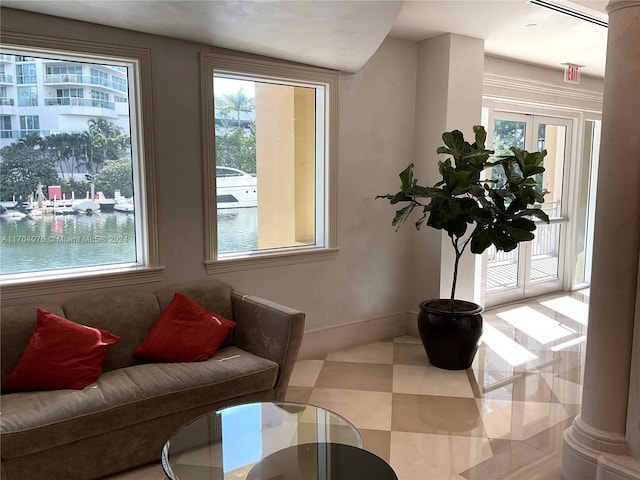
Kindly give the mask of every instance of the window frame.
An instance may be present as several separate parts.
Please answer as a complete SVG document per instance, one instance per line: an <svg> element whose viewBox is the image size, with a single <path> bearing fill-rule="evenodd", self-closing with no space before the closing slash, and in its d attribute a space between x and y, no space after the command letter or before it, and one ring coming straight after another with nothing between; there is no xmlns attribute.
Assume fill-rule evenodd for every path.
<svg viewBox="0 0 640 480"><path fill-rule="evenodd" d="M140 221L136 231L136 241L141 243L140 256L135 266L127 263L38 272L27 275L0 276L0 288L3 299L23 298L32 296L84 291L99 288L119 287L161 281L165 268L159 264L157 209L154 153L151 63L151 50L147 48L65 39L3 31L3 47L8 49L29 50L42 55L53 54L60 56L65 55L97 63L100 58L136 64L131 77L135 101L129 103L132 115L136 120L131 126L131 137L136 139L134 143L138 167L134 169L135 181L140 191L135 191Z"/></svg>
<svg viewBox="0 0 640 480"><path fill-rule="evenodd" d="M205 256L204 264L207 273L212 274L335 259L337 255L337 160L338 104L338 73L332 70L272 60L207 52L201 54L202 94L203 157ZM324 192L323 217L324 241L322 246L300 246L261 251L257 250L230 255L226 254L221 258L218 252L216 185L214 74L225 74L260 78L269 81L291 83L296 81L309 84L321 85L325 87L324 131Z"/></svg>

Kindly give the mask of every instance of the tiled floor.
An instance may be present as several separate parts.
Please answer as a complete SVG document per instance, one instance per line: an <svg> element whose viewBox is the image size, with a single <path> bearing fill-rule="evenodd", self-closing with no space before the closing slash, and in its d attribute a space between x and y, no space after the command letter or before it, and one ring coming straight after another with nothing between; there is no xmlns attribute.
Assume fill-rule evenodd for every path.
<svg viewBox="0 0 640 480"><path fill-rule="evenodd" d="M362 435L364 447L388 461L401 480L481 479L556 480L560 478L560 457L563 431L570 425L579 408L581 398L588 302L588 290L566 294L560 294L486 311L483 343L471 369L464 371L447 371L430 366L419 339L405 336L327 355L323 358L298 361L291 379L287 399L327 408L345 417L357 427ZM164 478L160 465L151 465L113 477L109 480L160 480Z"/></svg>

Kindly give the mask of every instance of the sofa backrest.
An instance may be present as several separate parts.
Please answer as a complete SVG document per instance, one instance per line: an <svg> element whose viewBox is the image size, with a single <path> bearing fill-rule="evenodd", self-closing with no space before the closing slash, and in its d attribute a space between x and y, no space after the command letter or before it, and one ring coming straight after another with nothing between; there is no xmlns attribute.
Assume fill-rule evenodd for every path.
<svg viewBox="0 0 640 480"><path fill-rule="evenodd" d="M205 282L182 284L164 288L156 292L156 295L160 309L163 310L171 301L175 292L179 292L191 298L201 306L208 310L219 314L233 321L233 315L231 298L231 294L233 290L231 286L222 282L212 281Z"/></svg>
<svg viewBox="0 0 640 480"><path fill-rule="evenodd" d="M108 356L103 365L103 372L143 363L133 355L134 350L143 342L153 324L157 319L161 312L156 296L151 293L120 293L116 294L96 295L78 298L68 302L63 305L64 316L70 320L86 325L103 329L121 337L120 341L111 347Z"/></svg>
<svg viewBox="0 0 640 480"><path fill-rule="evenodd" d="M216 281L207 281L179 285L163 288L155 293L124 293L82 296L67 302L63 305L33 303L25 305L2 307L0 317L0 352L1 384L16 367L31 337L38 307L67 318L78 323L103 329L121 337L120 342L110 348L109 354L103 365L103 372L142 363L143 361L133 356L133 352L145 339L152 325L173 298L174 293L178 291L190 297L204 308L220 314L233 321L231 294L233 289L230 285ZM233 343L233 338L231 334L225 344Z"/></svg>

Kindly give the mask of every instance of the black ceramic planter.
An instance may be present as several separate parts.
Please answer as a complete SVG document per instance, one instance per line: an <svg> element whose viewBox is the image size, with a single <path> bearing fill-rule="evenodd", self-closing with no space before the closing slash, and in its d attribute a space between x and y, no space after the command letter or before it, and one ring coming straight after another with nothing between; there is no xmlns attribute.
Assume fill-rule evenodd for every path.
<svg viewBox="0 0 640 480"><path fill-rule="evenodd" d="M455 307L453 312L447 307L449 300L428 300L420 304L420 310L418 318L418 326L421 339L430 363L439 368L451 370L463 370L470 367L477 351L482 333L482 307L474 303L455 299Z"/></svg>

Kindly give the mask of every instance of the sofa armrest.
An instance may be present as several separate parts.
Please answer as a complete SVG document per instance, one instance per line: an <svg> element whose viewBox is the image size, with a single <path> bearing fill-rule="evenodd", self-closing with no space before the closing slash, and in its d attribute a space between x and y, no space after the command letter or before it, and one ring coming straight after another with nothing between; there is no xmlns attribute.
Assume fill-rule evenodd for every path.
<svg viewBox="0 0 640 480"><path fill-rule="evenodd" d="M297 310L254 296L244 295L238 292L232 292L233 320L238 324L233 333L235 345L251 353L273 361L279 364L279 370L275 388L275 400L284 400L289 380L301 345L304 332L305 314Z"/></svg>

